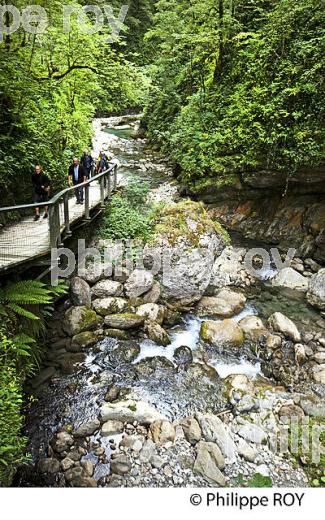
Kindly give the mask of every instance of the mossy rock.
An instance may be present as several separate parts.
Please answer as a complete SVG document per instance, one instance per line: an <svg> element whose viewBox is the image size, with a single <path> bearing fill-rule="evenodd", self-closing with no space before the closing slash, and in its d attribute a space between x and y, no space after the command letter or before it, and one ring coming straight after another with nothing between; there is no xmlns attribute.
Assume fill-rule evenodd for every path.
<svg viewBox="0 0 325 520"><path fill-rule="evenodd" d="M83 332L95 329L99 326L101 322L101 318L97 315L95 311L82 306L72 307L66 311L63 324L63 328L66 333L70 336L75 336Z"/></svg>
<svg viewBox="0 0 325 520"><path fill-rule="evenodd" d="M76 335L72 338L71 344L67 350L71 352L77 352L82 351L82 350L92 346L97 343L97 338L93 332L89 331L86 331Z"/></svg>
<svg viewBox="0 0 325 520"><path fill-rule="evenodd" d="M109 328L126 330L136 328L138 328L144 324L144 317L133 313L127 313L123 314L118 314L110 315L105 317L105 323Z"/></svg>

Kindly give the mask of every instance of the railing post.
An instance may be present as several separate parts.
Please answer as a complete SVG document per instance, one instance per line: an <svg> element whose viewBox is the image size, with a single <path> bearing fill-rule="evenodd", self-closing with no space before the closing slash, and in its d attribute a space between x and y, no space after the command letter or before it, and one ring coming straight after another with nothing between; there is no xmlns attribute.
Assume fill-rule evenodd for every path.
<svg viewBox="0 0 325 520"><path fill-rule="evenodd" d="M57 202L50 206L49 209L49 221L50 243L50 248L56 248L61 241L60 226L59 204L58 200Z"/></svg>
<svg viewBox="0 0 325 520"><path fill-rule="evenodd" d="M117 187L117 164L115 164L114 167L114 185L113 190L116 191Z"/></svg>
<svg viewBox="0 0 325 520"><path fill-rule="evenodd" d="M70 226L69 209L69 192L68 192L64 194L64 216L65 230L65 234L66 236L70 236L72 234L70 230Z"/></svg>
<svg viewBox="0 0 325 520"><path fill-rule="evenodd" d="M105 181L104 174L100 179L100 193L101 207L104 208L105 206Z"/></svg>
<svg viewBox="0 0 325 520"><path fill-rule="evenodd" d="M111 183L111 171L109 171L107 175L107 197L108 199L110 195L112 190Z"/></svg>
<svg viewBox="0 0 325 520"><path fill-rule="evenodd" d="M90 219L90 215L89 198L89 185L88 183L85 187L85 220L89 220Z"/></svg>

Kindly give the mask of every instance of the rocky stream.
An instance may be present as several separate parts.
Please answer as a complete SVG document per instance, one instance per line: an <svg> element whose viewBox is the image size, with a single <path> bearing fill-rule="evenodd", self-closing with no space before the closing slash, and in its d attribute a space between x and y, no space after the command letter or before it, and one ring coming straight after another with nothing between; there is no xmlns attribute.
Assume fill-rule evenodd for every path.
<svg viewBox="0 0 325 520"><path fill-rule="evenodd" d="M34 378L28 391L30 398L25 428L32 460L18 470L14 486L95 487L243 486L256 474L271 478L273 486L288 487L308 486L310 482L310 453L278 448L278 438L290 429L290 420L323 422L325 415L325 271L314 259L295 257L289 267L278 270L273 263L264 267L255 257L256 276L249 272L244 261L247 251L253 247L269 249L267 245L246 240L237 234L227 235L201 203L182 199L167 160L151 150L144 139L137 136L138 120L133 116L94 120L94 150L109 149L119 162L119 185L123 186L131 175L150 182L149 199L154 203L164 203L162 222L153 245L161 251L177 247L181 252L173 262L170 276L150 269L149 250L145 250L144 268L130 271L126 268L111 276L97 275L90 265L85 274L70 278L70 293L57 304L47 330L47 352L41 372ZM92 245L104 247L103 241L93 238ZM316 463L314 471L323 471Z"/></svg>

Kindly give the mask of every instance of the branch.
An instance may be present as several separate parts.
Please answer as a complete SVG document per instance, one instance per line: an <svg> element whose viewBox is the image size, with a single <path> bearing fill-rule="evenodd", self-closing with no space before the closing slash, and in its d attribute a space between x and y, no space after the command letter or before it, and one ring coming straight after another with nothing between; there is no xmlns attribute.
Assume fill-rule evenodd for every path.
<svg viewBox="0 0 325 520"><path fill-rule="evenodd" d="M72 65L64 72L60 74L49 74L49 76L37 77L33 78L40 81L44 81L53 79L58 80L62 79L74 70L79 70L84 69L89 70L97 74L99 73L97 69L93 67L84 65Z"/></svg>

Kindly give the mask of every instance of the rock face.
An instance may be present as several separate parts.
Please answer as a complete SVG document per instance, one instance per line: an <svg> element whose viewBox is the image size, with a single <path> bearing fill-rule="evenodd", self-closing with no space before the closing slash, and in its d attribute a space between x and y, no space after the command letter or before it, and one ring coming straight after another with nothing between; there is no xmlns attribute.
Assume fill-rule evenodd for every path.
<svg viewBox="0 0 325 520"><path fill-rule="evenodd" d="M194 466L194 471L198 473L210 483L210 484L215 485L222 487L226 485L226 480L220 470L225 467L225 463L224 458L220 450L216 444L209 442L200 441L197 446L197 455Z"/></svg>
<svg viewBox="0 0 325 520"><path fill-rule="evenodd" d="M99 298L105 298L113 296L121 296L123 293L123 288L122 284L117 281L109 280L100 280L96 285L92 287L91 292L92 296Z"/></svg>
<svg viewBox="0 0 325 520"><path fill-rule="evenodd" d="M107 297L103 298L97 299L93 301L93 307L96 312L102 316L106 316L110 314L122 313L128 309L128 303L125 299L118 297Z"/></svg>
<svg viewBox="0 0 325 520"><path fill-rule="evenodd" d="M145 402L129 400L115 403L104 404L101 409L101 413L102 421L105 422L109 420L116 420L124 422L131 422L137 421L141 424L150 424L155 421L160 420L165 420L167 419L152 406Z"/></svg>
<svg viewBox="0 0 325 520"><path fill-rule="evenodd" d="M315 307L321 310L325 310L325 268L319 270L317 274L312 277L310 281L309 290L307 294L307 299L310 304Z"/></svg>
<svg viewBox="0 0 325 520"><path fill-rule="evenodd" d="M164 444L167 442L174 442L175 438L175 429L169 421L160 420L158 421L154 421L150 426L150 431L153 441L157 444Z"/></svg>
<svg viewBox="0 0 325 520"><path fill-rule="evenodd" d="M288 318L280 312L277 312L269 317L268 323L275 332L280 332L289 338L296 342L301 342L301 336L295 324Z"/></svg>
<svg viewBox="0 0 325 520"><path fill-rule="evenodd" d="M74 336L80 333L96 328L100 323L100 318L95 311L83 306L78 306L76 307L72 307L66 311L63 324L63 328L69 336Z"/></svg>
<svg viewBox="0 0 325 520"><path fill-rule="evenodd" d="M307 292L309 283L308 279L294 269L290 267L280 270L276 276L271 280L271 285L274 287L282 288L300 292L304 293Z"/></svg>
<svg viewBox="0 0 325 520"><path fill-rule="evenodd" d="M91 307L91 295L90 288L87 282L81 278L77 277L73 277L71 281L70 290L71 300L74 306L80 306Z"/></svg>
<svg viewBox="0 0 325 520"><path fill-rule="evenodd" d="M105 324L109 327L114 329L118 329L127 330L140 327L144 322L144 318L135 314L130 313L126 314L119 314L109 315L105 317Z"/></svg>
<svg viewBox="0 0 325 520"><path fill-rule="evenodd" d="M149 271L136 269L132 272L125 285L125 289L126 293L129 298L136 298L142 295L152 289L154 281L153 274Z"/></svg>
<svg viewBox="0 0 325 520"><path fill-rule="evenodd" d="M258 340L262 335L266 335L267 331L263 324L262 320L256 316L247 316L241 320L238 325L240 326L244 333L245 337L253 341Z"/></svg>
<svg viewBox="0 0 325 520"><path fill-rule="evenodd" d="M206 342L216 346L221 345L238 347L243 343L244 339L244 335L242 330L237 323L230 319L227 319L220 322L208 321L204 321L202 324L200 334L201 339Z"/></svg>
<svg viewBox="0 0 325 520"><path fill-rule="evenodd" d="M242 294L231 290L227 288L225 288L218 292L216 296L212 297L206 296L201 299L197 306L197 314L200 316L216 316L220 317L227 318L231 317L239 313L244 308L246 301L246 297Z"/></svg>

